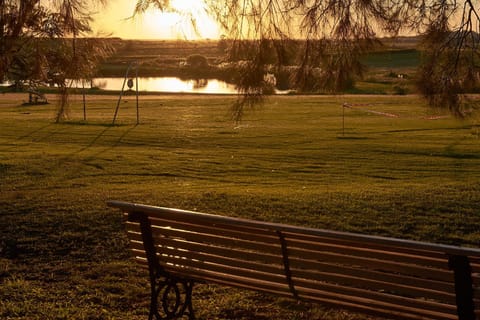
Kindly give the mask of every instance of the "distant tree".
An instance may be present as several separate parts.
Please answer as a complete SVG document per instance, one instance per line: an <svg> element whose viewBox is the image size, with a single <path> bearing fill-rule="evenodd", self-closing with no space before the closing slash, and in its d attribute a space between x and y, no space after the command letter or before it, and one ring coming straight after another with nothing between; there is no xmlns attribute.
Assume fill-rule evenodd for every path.
<svg viewBox="0 0 480 320"><path fill-rule="evenodd" d="M80 36L85 36L90 33L91 13L89 8L94 4L103 4L106 0L91 1L65 0L40 2L39 0L0 0L0 79L6 78L20 81L41 82L52 82L60 87L60 102L56 120L60 121L66 117L68 109L68 99L69 87L66 79L78 80L90 77L95 66L110 50L107 43L101 39L79 39Z"/></svg>
<svg viewBox="0 0 480 320"><path fill-rule="evenodd" d="M217 49L220 53L224 54L228 48L228 40L227 40L225 35L222 35L219 40L217 45Z"/></svg>
<svg viewBox="0 0 480 320"><path fill-rule="evenodd" d="M299 39L295 72L292 77L296 86L300 90L312 87L334 92L350 86L355 79L362 76L364 68L360 62L360 57L380 44L380 38L387 36L396 36L402 33L423 35L424 60L419 70L419 87L432 106L447 108L456 115L463 116L465 101L464 92L479 82L478 47L480 40L478 33L480 22L478 1L464 0L399 0L395 1L373 0L259 0L205 0L205 9L218 21L229 39L228 57L234 61L241 55L248 60L243 75L237 84L244 97L236 105L235 115L241 116L243 107L261 101L261 89L265 81L263 75L269 71L273 62L278 68L289 65L288 51L293 39ZM163 10L172 10L169 0L138 0L137 11L145 10L151 5Z"/></svg>
<svg viewBox="0 0 480 320"><path fill-rule="evenodd" d="M195 69L208 67L208 60L205 56L198 54L191 54L193 55L189 55L186 59L186 62L187 66L188 66Z"/></svg>

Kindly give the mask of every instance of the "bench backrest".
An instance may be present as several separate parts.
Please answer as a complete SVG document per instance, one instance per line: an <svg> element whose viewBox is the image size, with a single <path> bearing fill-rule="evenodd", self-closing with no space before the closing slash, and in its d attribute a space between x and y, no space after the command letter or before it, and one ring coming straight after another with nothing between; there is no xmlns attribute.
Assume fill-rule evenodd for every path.
<svg viewBox="0 0 480 320"><path fill-rule="evenodd" d="M402 319L480 319L480 250L453 246L308 228L220 216L167 208L156 207L113 201L108 204L121 209L127 216L127 228L131 249L137 261L151 268L160 268L170 274L195 280L208 281L308 300L370 314Z"/></svg>

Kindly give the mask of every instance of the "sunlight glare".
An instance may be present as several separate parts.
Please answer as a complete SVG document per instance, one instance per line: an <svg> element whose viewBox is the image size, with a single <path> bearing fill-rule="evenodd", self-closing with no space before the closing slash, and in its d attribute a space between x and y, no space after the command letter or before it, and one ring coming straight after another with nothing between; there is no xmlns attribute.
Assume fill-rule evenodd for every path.
<svg viewBox="0 0 480 320"><path fill-rule="evenodd" d="M169 38L195 40L208 38L211 39L218 39L220 35L218 26L213 19L208 16L205 10L203 0L171 0L171 5L177 12L161 12L157 9L150 9L143 15L142 19L151 33L161 35L166 33L170 34ZM192 24L192 19L196 23L197 29Z"/></svg>
<svg viewBox="0 0 480 320"><path fill-rule="evenodd" d="M170 3L175 9L181 12L189 12L202 10L204 9L204 5L203 1L199 0L171 0Z"/></svg>

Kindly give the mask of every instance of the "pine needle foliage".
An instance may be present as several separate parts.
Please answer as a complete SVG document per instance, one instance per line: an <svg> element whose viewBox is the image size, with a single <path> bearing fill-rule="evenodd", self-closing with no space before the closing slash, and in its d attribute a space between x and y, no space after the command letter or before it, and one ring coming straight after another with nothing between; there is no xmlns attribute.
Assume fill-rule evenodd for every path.
<svg viewBox="0 0 480 320"><path fill-rule="evenodd" d="M36 0L15 1L11 0L0 0L0 80L7 79L15 81L20 87L23 82L35 87L39 83L48 83L59 87L60 101L56 116L56 123L68 117L68 102L69 86L74 80L87 79L93 76L93 72L100 61L112 52L112 49L103 38L87 38L91 33L91 10L96 6L104 4L105 0L92 1L70 0L58 0L43 2Z"/></svg>
<svg viewBox="0 0 480 320"><path fill-rule="evenodd" d="M420 34L424 40L422 48L424 60L419 69L419 88L432 106L447 109L457 116L462 117L466 115L464 93L478 86L479 79L478 60L479 26L478 1L466 0L303 0L205 0L205 9L222 27L230 47L225 59L236 62L240 70L237 85L241 95L234 108L234 117L243 115L242 108L254 105L264 93L267 80L264 76L272 72L280 73L288 70L295 88L300 91L337 92L347 89L362 77L365 67L359 62L362 55L381 45L381 38L406 34ZM140 0L137 4L137 9L145 10L151 6L164 10L173 10L169 1ZM286 54L293 43L295 55L293 59Z"/></svg>

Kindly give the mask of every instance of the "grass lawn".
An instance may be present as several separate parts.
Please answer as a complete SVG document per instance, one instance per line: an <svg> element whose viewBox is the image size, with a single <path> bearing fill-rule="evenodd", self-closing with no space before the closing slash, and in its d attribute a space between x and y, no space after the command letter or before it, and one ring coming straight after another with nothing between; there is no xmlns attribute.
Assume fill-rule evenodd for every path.
<svg viewBox="0 0 480 320"><path fill-rule="evenodd" d="M229 117L229 106L235 97L211 96L148 96L140 100L140 125L135 126L135 98L128 97L122 102L116 126L111 125L117 97L87 97L87 122L83 121L81 98L72 97L71 121L61 124L53 124L55 104L39 106L20 106L26 95L0 95L0 319L147 319L149 291L146 271L137 268L129 256L120 213L105 206L106 200L115 199L306 226L476 247L480 244L480 126L479 117L461 121L427 109L424 102L416 96L287 96L270 98L263 106L249 112L241 123L233 123ZM211 285L198 285L194 292L194 305L199 319L359 319L358 315L278 298L263 294ZM342 110L343 102L351 103L355 108ZM386 117L375 112L395 114L399 117Z"/></svg>

